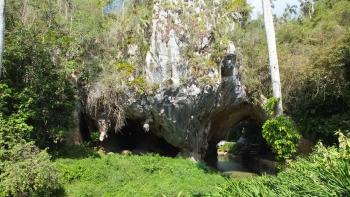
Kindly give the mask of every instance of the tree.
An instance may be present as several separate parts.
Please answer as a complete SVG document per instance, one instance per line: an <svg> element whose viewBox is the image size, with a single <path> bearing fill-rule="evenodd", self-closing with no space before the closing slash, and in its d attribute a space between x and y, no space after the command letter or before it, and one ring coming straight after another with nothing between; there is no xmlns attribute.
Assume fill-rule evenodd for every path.
<svg viewBox="0 0 350 197"><path fill-rule="evenodd" d="M276 115L283 115L282 99L281 86L279 68L277 53L276 41L274 24L273 22L272 9L270 0L262 0L263 4L264 20L265 24L265 28L267 41L269 54L270 70L271 77L272 83L273 97L277 98L278 99L278 103L276 109Z"/></svg>
<svg viewBox="0 0 350 197"><path fill-rule="evenodd" d="M314 6L315 2L314 0L299 0L301 11L303 15L303 16L307 16L311 19L313 14L315 10Z"/></svg>
<svg viewBox="0 0 350 197"><path fill-rule="evenodd" d="M286 22L292 19L294 17L292 16L296 16L298 13L297 11L298 7L297 5L293 5L287 4L287 5L284 11L282 18Z"/></svg>
<svg viewBox="0 0 350 197"><path fill-rule="evenodd" d="M0 0L0 78L3 71L2 61L2 57L4 48L4 40L5 24L5 15L4 10L5 12L5 0Z"/></svg>

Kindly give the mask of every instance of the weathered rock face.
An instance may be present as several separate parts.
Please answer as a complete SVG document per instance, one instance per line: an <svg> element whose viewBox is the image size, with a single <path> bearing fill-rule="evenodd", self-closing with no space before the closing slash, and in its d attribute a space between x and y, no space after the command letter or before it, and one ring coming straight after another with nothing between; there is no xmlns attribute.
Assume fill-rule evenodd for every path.
<svg viewBox="0 0 350 197"><path fill-rule="evenodd" d="M179 85L180 81L180 76L186 74L185 63L183 59L180 54L180 51L184 43L178 41L181 35L177 35L175 31L175 26L182 26L178 14L175 12L170 12L161 8L159 4L163 1L159 1L154 7L154 18L152 22L152 31L151 44L150 51L148 51L146 59L146 74L148 81L155 83L163 84L165 81L170 80L176 85ZM169 28L171 22L174 27ZM170 17L173 21L168 20ZM184 34L184 32L180 32L180 34Z"/></svg>
<svg viewBox="0 0 350 197"><path fill-rule="evenodd" d="M125 115L128 119L132 119L140 121L144 123L145 132L152 132L156 135L163 138L170 144L180 149L183 156L190 157L197 159L203 159L205 156L209 147L215 149L217 142L224 138L230 128L240 121L246 118L253 118L259 121L260 119L259 111L252 105L247 102L244 89L239 80L238 67L233 54L228 54L222 64L222 73L226 73L221 82L217 84L202 87L195 83L189 83L173 88L160 89L157 94L153 96L147 95L138 99L130 99L125 110ZM110 118L102 113L96 121L101 133L100 140L105 138L108 131L112 126Z"/></svg>
<svg viewBox="0 0 350 197"><path fill-rule="evenodd" d="M226 57L231 59L225 63L222 68L232 69L231 72L236 74L229 76L223 76L222 83L200 87L194 83L190 83L176 88L163 89L153 97L145 97L145 99L136 101L127 107L126 112L128 118L145 120L145 124L149 125L150 131L161 137L174 146L180 148L184 155L193 157L197 159L203 158L208 147L208 142L215 144L226 135L227 130L242 119L255 115L253 108L246 100L246 96L243 88L239 80L239 76L237 72L238 68L234 60L235 56L231 54Z"/></svg>
<svg viewBox="0 0 350 197"><path fill-rule="evenodd" d="M220 77L218 67L211 67L199 65L191 66L191 59L187 56L192 56L192 59L199 59L203 62L207 63L210 59L211 53L211 46L214 39L212 35L215 19L219 16L217 4L226 0L214 1L213 5L206 4L203 0L199 1L191 0L187 1L181 0L155 0L154 7L152 25L152 34L150 42L150 49L147 54L145 71L148 82L160 84L161 88L170 83L174 87L178 87L182 81L186 81L190 78L195 78L199 75L204 75L217 82ZM234 23L228 26L234 27Z"/></svg>
<svg viewBox="0 0 350 197"><path fill-rule="evenodd" d="M247 100L244 88L240 82L239 67L236 60L234 44L228 44L220 65L204 70L204 75L212 79L210 84L199 83L184 52L189 45L194 49L194 57L205 59L210 59L211 53L211 35L213 23L212 18L217 13L211 12L198 18L193 16L193 20L201 20L205 26L198 37L194 35L189 35L188 31L192 31L189 23L180 14L186 10L166 8L161 0L155 3L152 25L152 36L150 42L150 49L146 57L145 74L149 83L160 85L158 90L152 94L145 94L136 98L128 93L124 93L127 100L124 104L123 115L127 118L142 121L145 132L151 132L164 139L170 144L180 149L182 155L196 159L203 159L208 152L208 148L212 147L225 136L227 131L238 122L248 117L259 120L260 114L256 107L250 104ZM96 110L92 116L101 134L100 140L106 138L115 121L115 116L109 116L107 111L103 108ZM206 9L204 1L190 1L184 5L183 1L171 0L173 6L194 11L194 15L202 12Z"/></svg>

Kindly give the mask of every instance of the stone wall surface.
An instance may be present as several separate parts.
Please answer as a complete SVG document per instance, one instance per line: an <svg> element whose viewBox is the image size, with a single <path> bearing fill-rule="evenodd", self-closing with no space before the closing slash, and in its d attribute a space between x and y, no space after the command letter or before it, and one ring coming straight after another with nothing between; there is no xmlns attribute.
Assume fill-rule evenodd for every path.
<svg viewBox="0 0 350 197"><path fill-rule="evenodd" d="M203 159L210 147L214 146L225 136L227 131L238 122L249 117L259 121L263 116L257 107L249 103L243 86L240 81L239 68L236 58L234 44L229 44L218 68L208 69L206 75L212 78L215 83L205 84L200 84L194 75L183 52L190 43L196 48L195 55L204 59L210 57L210 50L203 50L210 47L210 38L212 27L212 20L216 15L214 7L213 11L192 20L203 20L205 27L200 36L190 35L190 22L180 16L182 12L192 11L194 16L207 10L204 1L182 1L178 0L164 1L160 0L155 1L151 29L150 48L147 55L144 69L147 81L154 84L159 84L157 91L152 94L146 94L137 98L128 93L124 93L128 96L124 111L126 118L138 120L143 123L145 132L152 132L158 136L163 138L170 144L180 149L182 155L196 159ZM106 138L114 120L105 111L99 110L97 115L92 116L101 134L100 140ZM187 78L185 82L181 82L183 77ZM215 5L221 1L213 1Z"/></svg>

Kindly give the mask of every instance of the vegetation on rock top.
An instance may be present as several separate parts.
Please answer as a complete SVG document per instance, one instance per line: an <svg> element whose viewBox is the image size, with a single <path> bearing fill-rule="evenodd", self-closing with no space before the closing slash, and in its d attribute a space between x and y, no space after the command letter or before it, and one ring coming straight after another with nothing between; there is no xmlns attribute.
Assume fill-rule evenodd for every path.
<svg viewBox="0 0 350 197"><path fill-rule="evenodd" d="M284 116L270 118L262 129L264 137L278 158L282 160L293 158L299 136L296 130L300 130L300 134L314 142L321 140L324 145L317 145L312 154L292 161L287 160L287 166L276 176L263 176L240 180L227 178L203 165L179 158L165 158L157 155L127 156L115 154L98 153L85 147L76 150L64 145L65 137L72 132L74 125L73 116L80 99L87 111L94 112L102 110L116 122L115 130L122 128L125 122L124 106L128 104L127 93L137 97L141 95L152 95L159 88L159 84L148 84L143 68L149 46L153 1L129 1L122 12L106 13L103 8L111 1L83 0L6 0L6 41L3 62L4 72L0 79L0 196L137 196L177 196L345 196L349 194L350 182L350 144L348 136L350 128L350 2L346 0L315 0L314 13L305 5L298 16L291 6L281 18L276 18L277 40L286 113L291 119ZM200 17L209 16L210 12L195 14L188 12L181 16L182 20L192 25L187 33L188 47L184 52L193 72L202 86L212 83L205 72L212 67L217 68L229 43L234 42L237 47L238 62L241 66L243 83L252 102L256 102L261 95L271 97L267 51L261 19L249 20L250 7L245 0L231 0L219 6L218 12L221 18L211 17L213 25L209 49L198 49L198 39L203 38L206 26ZM135 55L129 55L128 47L137 45ZM210 58L201 58L198 51L211 54ZM210 9L214 1L205 1ZM226 24L237 23L233 29ZM171 5L167 9L179 9ZM240 14L228 16L233 12ZM56 155L60 151L65 153ZM55 155L53 160L50 155Z"/></svg>

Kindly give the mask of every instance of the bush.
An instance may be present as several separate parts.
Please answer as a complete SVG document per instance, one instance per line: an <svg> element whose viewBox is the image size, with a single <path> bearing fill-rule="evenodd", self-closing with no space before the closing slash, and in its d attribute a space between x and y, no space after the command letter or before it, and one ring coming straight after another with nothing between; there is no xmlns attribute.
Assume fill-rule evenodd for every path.
<svg viewBox="0 0 350 197"><path fill-rule="evenodd" d="M0 112L0 160L7 155L9 150L17 143L18 143L24 139L22 137L27 133L25 132L30 132L32 129L32 127L27 125L25 122L24 118L19 116L13 116L9 118L4 118Z"/></svg>
<svg viewBox="0 0 350 197"><path fill-rule="evenodd" d="M298 141L300 136L292 120L285 116L279 116L274 118L269 119L264 123L262 133L263 136L267 142L272 148L273 152L275 153L278 160L282 161L292 157L295 152L296 154Z"/></svg>
<svg viewBox="0 0 350 197"><path fill-rule="evenodd" d="M15 146L10 150L6 160L0 160L3 167L2 172L0 172L0 196L55 196L59 195L60 187L58 180L58 175L55 168L53 164L50 160L50 157L46 151L41 151L35 146L31 143L27 143L25 144L19 144Z"/></svg>
<svg viewBox="0 0 350 197"><path fill-rule="evenodd" d="M23 140L28 133L32 132L32 127L26 123L27 118L28 114L21 110L14 112L13 107L14 109L13 103L14 101L13 92L7 85L0 83L0 141L0 161L13 146Z"/></svg>
<svg viewBox="0 0 350 197"><path fill-rule="evenodd" d="M63 140L64 135L71 125L72 110L75 103L74 90L70 82L69 82L63 69L56 65L49 51L53 50L48 44L42 43L42 40L38 38L29 31L19 27L10 32L6 39L6 44L3 63L6 73L0 82L7 85L11 91L6 95L11 99L1 107L0 105L0 112L7 116L18 113L26 115L25 122L33 127L33 131L26 134L27 141L35 141L39 147L52 147L59 143Z"/></svg>

